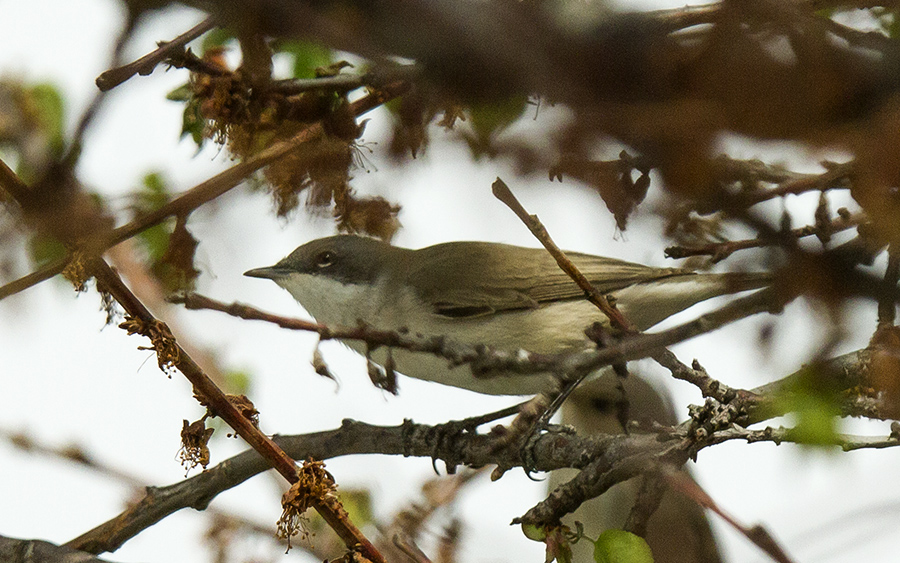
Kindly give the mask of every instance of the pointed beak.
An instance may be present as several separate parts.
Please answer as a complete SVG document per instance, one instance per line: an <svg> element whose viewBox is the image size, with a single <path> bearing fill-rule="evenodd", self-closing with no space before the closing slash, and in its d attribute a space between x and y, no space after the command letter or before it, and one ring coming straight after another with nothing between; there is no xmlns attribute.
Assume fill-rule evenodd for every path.
<svg viewBox="0 0 900 563"><path fill-rule="evenodd" d="M243 275L250 277L269 279L275 280L287 276L290 271L274 266L270 267L266 267L253 269L246 271Z"/></svg>

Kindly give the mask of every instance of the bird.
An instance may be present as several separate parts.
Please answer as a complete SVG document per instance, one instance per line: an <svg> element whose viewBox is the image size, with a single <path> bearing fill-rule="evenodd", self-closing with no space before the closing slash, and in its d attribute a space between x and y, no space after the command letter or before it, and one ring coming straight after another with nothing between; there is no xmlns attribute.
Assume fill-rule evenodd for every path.
<svg viewBox="0 0 900 563"><path fill-rule="evenodd" d="M596 346L583 331L595 322L608 323L607 317L585 298L585 292L559 267L554 257L543 249L476 241L460 241L443 243L416 250L394 246L377 239L355 235L338 235L309 241L272 266L246 271L246 276L270 279L286 290L319 322L331 326L357 327L360 322L374 329L406 332L424 336L443 336L463 344L484 345L500 350L524 350L546 354L574 351ZM771 280L767 273L698 273L684 268L659 268L572 251L566 254L598 291L614 299L617 308L639 330L644 330L695 304L714 297L767 286ZM548 373L526 374L497 370L477 377L467 365L454 366L430 353L392 350L395 369L408 376L492 395L533 395L552 388L554 377ZM387 351L377 349L375 361L384 364ZM364 342L346 342L360 353L365 350Z"/></svg>

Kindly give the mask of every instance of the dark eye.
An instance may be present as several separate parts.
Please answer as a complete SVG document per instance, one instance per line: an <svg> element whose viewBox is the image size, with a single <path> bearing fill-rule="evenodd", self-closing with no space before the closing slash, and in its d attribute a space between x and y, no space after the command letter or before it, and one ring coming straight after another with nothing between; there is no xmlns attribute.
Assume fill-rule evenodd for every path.
<svg viewBox="0 0 900 563"><path fill-rule="evenodd" d="M334 258L334 252L325 250L317 255L315 264L319 268L325 268L333 264Z"/></svg>

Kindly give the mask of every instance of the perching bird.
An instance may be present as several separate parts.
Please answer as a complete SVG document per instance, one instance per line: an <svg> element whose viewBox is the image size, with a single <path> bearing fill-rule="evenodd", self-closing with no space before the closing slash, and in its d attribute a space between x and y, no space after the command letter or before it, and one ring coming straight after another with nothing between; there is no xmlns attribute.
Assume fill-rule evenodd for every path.
<svg viewBox="0 0 900 563"><path fill-rule="evenodd" d="M609 322L545 250L484 242L450 242L415 250L396 247L374 239L350 235L341 235L310 241L273 266L247 271L248 276L271 279L290 292L316 320L330 326L355 326L361 321L376 329L408 331L428 336L442 335L463 343L488 345L501 350L523 349L540 353L552 353L596 346L584 335L584 329L595 322ZM770 277L759 273L710 274L675 268L657 268L580 253L567 254L598 291L614 297L617 308L640 330L646 329L670 316L708 298L766 286ZM488 394L528 395L543 391L551 384L550 376L494 372L477 378L466 365L451 368L446 360L427 354L397 350L392 351L396 369L406 375ZM347 342L360 351L361 343Z"/></svg>

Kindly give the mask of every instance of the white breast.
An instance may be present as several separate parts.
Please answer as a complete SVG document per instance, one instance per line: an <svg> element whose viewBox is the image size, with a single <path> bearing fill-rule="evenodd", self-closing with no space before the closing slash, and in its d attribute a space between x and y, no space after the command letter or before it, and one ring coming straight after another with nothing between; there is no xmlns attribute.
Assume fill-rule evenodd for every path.
<svg viewBox="0 0 900 563"><path fill-rule="evenodd" d="M585 302L568 302L539 309L466 319L452 319L430 313L411 291L398 291L387 287L383 282L372 286L344 284L328 278L306 274L295 274L278 281L317 321L332 327L354 327L361 320L372 327L388 330L408 329L411 333L426 336L440 335L467 344L484 344L498 349L511 350L522 348L537 352L550 352L587 343L582 330L599 317L596 308ZM398 371L408 376L468 389L487 394L509 394L516 395L535 394L546 388L550 380L547 374L530 376L512 373L499 373L477 379L466 365L450 368L448 361L426 353L413 353L396 349L392 353ZM383 365L387 356L386 349L377 349L372 358ZM365 343L346 341L347 345L362 354L365 350Z"/></svg>
<svg viewBox="0 0 900 563"><path fill-rule="evenodd" d="M595 306L584 300L563 301L529 309L470 318L450 318L434 314L410 291L399 290L383 281L370 285L343 284L327 277L296 274L279 281L318 321L330 326L355 327L360 320L375 328L389 330L408 329L411 333L426 336L445 336L455 341L473 345L481 344L507 351L522 349L540 353L553 353L593 346L583 331L594 322L607 322L606 318ZM626 316L642 330L700 301L726 292L722 282L711 283L708 276L686 276L661 283L638 284L617 292L618 306ZM513 373L500 373L476 378L467 366L450 367L448 361L429 354L394 350L393 357L398 371L411 377L438 382L487 394L525 395L538 393L547 387L551 380L549 374L525 375ZM372 359L383 364L387 356L387 350L378 349ZM361 354L366 346L360 342L345 342Z"/></svg>

